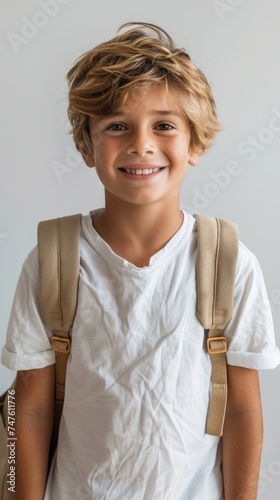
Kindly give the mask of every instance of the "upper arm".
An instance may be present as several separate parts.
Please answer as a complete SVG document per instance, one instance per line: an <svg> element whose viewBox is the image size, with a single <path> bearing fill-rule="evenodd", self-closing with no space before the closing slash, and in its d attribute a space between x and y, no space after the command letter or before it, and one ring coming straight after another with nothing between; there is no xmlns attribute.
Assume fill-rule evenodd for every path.
<svg viewBox="0 0 280 500"><path fill-rule="evenodd" d="M52 364L43 368L30 370L18 371L16 379L15 391L16 399L17 415L21 414L36 413L37 416L43 415L52 418L55 386L55 364Z"/></svg>

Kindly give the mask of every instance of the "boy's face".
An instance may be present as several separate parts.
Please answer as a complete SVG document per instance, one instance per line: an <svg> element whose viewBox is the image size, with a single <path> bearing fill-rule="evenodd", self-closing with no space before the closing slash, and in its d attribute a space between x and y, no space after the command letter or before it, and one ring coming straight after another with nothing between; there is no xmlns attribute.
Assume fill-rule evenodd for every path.
<svg viewBox="0 0 280 500"><path fill-rule="evenodd" d="M120 201L135 204L148 204L156 202L179 199L180 187L185 175L187 163L195 166L198 160L198 155L189 151L190 135L190 129L174 100L171 93L163 86L157 86L148 90L141 99L131 95L112 117L90 118L90 133L93 146L93 156L81 150L84 160L89 167L95 167L99 177L105 188L107 197L112 197Z"/></svg>

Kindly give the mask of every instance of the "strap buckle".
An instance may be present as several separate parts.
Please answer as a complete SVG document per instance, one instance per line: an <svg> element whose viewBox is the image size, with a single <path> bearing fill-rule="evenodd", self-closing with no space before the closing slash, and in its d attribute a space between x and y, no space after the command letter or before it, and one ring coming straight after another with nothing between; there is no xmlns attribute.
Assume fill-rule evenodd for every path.
<svg viewBox="0 0 280 500"><path fill-rule="evenodd" d="M219 354L226 353L227 349L227 340L226 338L222 336L217 336L219 337L208 337L207 340L207 346L208 352L210 355L215 354ZM216 344L216 342L218 342L222 343L222 345Z"/></svg>
<svg viewBox="0 0 280 500"><path fill-rule="evenodd" d="M70 352L71 342L69 338L56 336L54 334L51 339L51 345L53 350L60 353L65 353L65 354Z"/></svg>

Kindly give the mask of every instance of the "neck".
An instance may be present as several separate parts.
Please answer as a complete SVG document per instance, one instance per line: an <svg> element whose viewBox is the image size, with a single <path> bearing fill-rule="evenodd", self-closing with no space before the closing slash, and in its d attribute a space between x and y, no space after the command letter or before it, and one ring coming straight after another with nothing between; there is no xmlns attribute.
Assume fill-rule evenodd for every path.
<svg viewBox="0 0 280 500"><path fill-rule="evenodd" d="M150 257L165 246L165 245L179 229L182 224L183 219L183 215L179 208L179 199L177 204L173 203L164 202L147 205L128 204L115 199L110 196L106 200L104 211L94 219L93 226L103 239L109 244L113 251L127 260L141 267L149 264Z"/></svg>

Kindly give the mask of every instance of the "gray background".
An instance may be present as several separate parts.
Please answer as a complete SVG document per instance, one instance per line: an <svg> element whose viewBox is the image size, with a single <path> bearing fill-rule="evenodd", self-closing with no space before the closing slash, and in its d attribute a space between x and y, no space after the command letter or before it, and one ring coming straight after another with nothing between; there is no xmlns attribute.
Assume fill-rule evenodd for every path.
<svg viewBox="0 0 280 500"><path fill-rule="evenodd" d="M241 239L258 258L262 267L275 322L278 346L280 341L279 212L280 207L279 196L280 175L279 162L280 127L279 64L280 42L279 34L280 0L201 0L197 1L183 0L142 0L137 3L127 0L109 1L98 4L93 0L41 0L15 1L2 0L1 5L1 150L1 217L0 222L1 346L5 339L5 332L14 291L23 260L36 241L36 224L42 219L79 212L85 212L103 205L103 194L94 171L86 168L76 152L70 135L66 114L67 101L65 74L77 57L94 45L114 35L120 24L131 20L153 22L167 29L180 47L184 46L212 83L220 120L225 125L214 146L195 169L190 167L182 191L182 206L191 212L203 213L231 219L239 224ZM271 372L261 373L261 379L265 425L265 438L259 494L260 499L278 500L280 488L279 383L280 368ZM15 375L1 366L0 392L5 389ZM233 164L235 176L227 171Z"/></svg>

